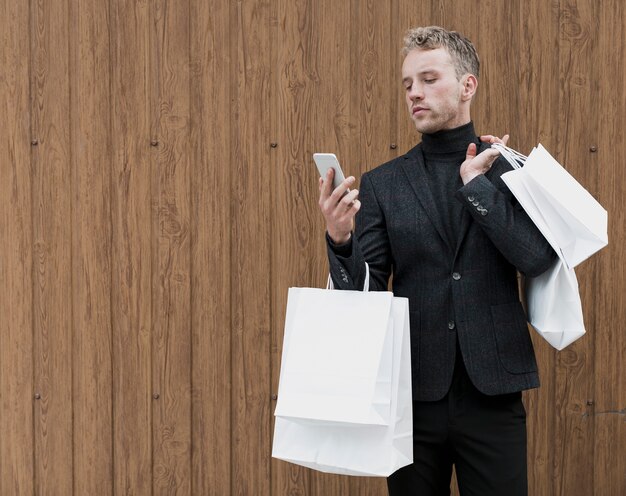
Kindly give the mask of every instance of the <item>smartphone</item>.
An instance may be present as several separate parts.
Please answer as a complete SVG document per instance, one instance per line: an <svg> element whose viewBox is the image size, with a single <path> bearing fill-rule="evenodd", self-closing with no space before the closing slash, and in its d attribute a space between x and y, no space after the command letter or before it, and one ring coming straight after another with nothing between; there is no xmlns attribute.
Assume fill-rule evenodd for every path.
<svg viewBox="0 0 626 496"><path fill-rule="evenodd" d="M325 179L327 171L331 168L335 170L333 181L333 190L340 186L345 179L345 177L338 160L335 154L329 153L314 153L313 158L321 177ZM346 189L344 195L348 193L350 189Z"/></svg>

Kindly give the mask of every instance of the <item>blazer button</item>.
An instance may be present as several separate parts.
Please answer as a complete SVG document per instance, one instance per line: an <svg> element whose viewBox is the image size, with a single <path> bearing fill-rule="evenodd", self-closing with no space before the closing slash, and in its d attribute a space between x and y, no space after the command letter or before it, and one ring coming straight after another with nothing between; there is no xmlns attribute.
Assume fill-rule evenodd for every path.
<svg viewBox="0 0 626 496"><path fill-rule="evenodd" d="M475 197L472 195L471 195L467 197L467 199L470 203L471 202L475 201Z"/></svg>
<svg viewBox="0 0 626 496"><path fill-rule="evenodd" d="M472 201L472 205L474 206L478 206L479 204L480 203L476 200L474 201Z"/></svg>
<svg viewBox="0 0 626 496"><path fill-rule="evenodd" d="M461 275L457 272L455 272L452 274L452 278L456 281L460 280L461 279Z"/></svg>
<svg viewBox="0 0 626 496"><path fill-rule="evenodd" d="M482 216L486 216L488 212L486 209L481 210L480 212Z"/></svg>
<svg viewBox="0 0 626 496"><path fill-rule="evenodd" d="M450 330L454 330L455 328L455 322L453 321L449 321L448 324L448 329Z"/></svg>

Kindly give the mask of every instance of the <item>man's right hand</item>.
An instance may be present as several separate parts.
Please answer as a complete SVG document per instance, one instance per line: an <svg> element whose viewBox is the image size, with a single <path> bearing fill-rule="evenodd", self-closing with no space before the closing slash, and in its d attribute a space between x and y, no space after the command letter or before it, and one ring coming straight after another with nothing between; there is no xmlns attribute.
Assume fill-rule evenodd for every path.
<svg viewBox="0 0 626 496"><path fill-rule="evenodd" d="M354 217L360 208L361 204L358 198L358 190L354 189L344 196L342 196L347 189L355 183L355 178L351 176L345 179L340 186L333 191L332 188L334 173L334 169L330 168L328 171L325 178L319 178L319 188L320 192L319 205L326 222L328 235L335 244L341 244L345 243L350 239L354 224Z"/></svg>

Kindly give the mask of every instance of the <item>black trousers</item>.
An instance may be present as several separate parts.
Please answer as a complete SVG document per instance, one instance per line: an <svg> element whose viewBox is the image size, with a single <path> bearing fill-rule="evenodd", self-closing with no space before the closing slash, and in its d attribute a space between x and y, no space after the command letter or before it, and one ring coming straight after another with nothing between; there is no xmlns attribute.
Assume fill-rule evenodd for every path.
<svg viewBox="0 0 626 496"><path fill-rule="evenodd" d="M471 383L461 359L457 359L452 385L448 393L442 400L434 402L414 402L413 423L414 463L399 470L387 479L390 496L449 496L452 468L454 464L461 496L527 496L526 414L521 397L521 392L497 396L488 396L481 393Z"/></svg>

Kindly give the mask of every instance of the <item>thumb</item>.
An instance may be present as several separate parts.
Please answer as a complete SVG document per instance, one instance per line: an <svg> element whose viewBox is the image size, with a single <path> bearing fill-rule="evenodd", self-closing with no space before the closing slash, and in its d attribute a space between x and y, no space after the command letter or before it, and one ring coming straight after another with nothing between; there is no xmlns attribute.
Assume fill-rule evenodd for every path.
<svg viewBox="0 0 626 496"><path fill-rule="evenodd" d="M470 160L474 158L475 157L477 152L477 148L475 143L470 143L467 149L466 156L466 160Z"/></svg>

